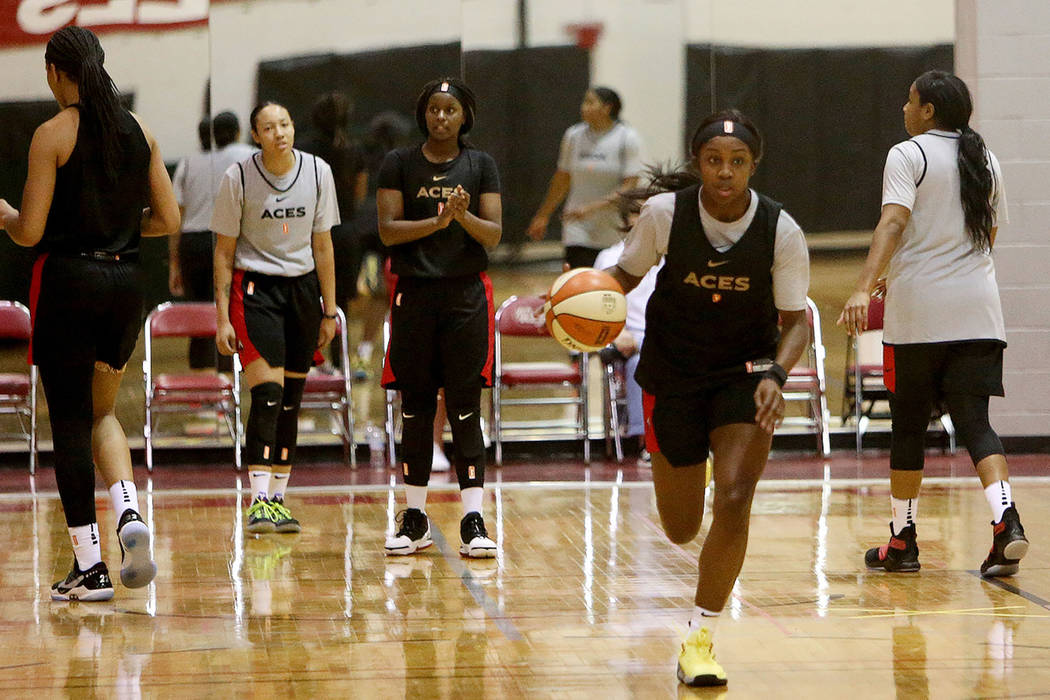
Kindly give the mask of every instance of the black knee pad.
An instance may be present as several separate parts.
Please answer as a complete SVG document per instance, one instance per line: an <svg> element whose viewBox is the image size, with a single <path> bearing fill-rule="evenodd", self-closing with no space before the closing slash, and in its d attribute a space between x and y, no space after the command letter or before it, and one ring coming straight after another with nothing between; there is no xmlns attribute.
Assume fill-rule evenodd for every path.
<svg viewBox="0 0 1050 700"><path fill-rule="evenodd" d="M932 411L932 401L901 401L891 396L890 402L892 416L890 465L892 470L913 471L922 470L924 466L925 436Z"/></svg>
<svg viewBox="0 0 1050 700"><path fill-rule="evenodd" d="M264 382L250 389L252 399L248 418L245 428L245 457L248 465L272 465L276 430L283 390L280 384L273 382Z"/></svg>
<svg viewBox="0 0 1050 700"><path fill-rule="evenodd" d="M297 440L299 410L306 380L305 378L285 376L283 394L280 413L276 422L274 463L283 465L292 463Z"/></svg>
<svg viewBox="0 0 1050 700"><path fill-rule="evenodd" d="M453 439L453 460L461 489L483 486L486 457L483 434L481 427L480 402L480 387L475 391L465 392L466 396L460 396L446 388L446 406Z"/></svg>
<svg viewBox="0 0 1050 700"><path fill-rule="evenodd" d="M436 390L420 392L402 391L401 401L402 419L402 436L400 461L405 484L417 486L427 486L431 472L433 455L433 426L436 409Z"/></svg>
<svg viewBox="0 0 1050 700"><path fill-rule="evenodd" d="M974 465L990 455L1004 454L1004 450L1000 439L990 425L988 417L989 398L984 396L961 394L953 394L946 398L950 415L960 442L967 448Z"/></svg>

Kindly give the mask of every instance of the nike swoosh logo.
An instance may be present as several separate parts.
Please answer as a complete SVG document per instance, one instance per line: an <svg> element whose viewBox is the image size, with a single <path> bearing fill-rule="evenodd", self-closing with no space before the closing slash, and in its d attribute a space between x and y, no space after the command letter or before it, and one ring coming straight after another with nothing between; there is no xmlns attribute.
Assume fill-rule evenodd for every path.
<svg viewBox="0 0 1050 700"><path fill-rule="evenodd" d="M439 181L446 179L449 175L444 175L438 176L436 175L432 177L432 180L436 182Z"/></svg>
<svg viewBox="0 0 1050 700"><path fill-rule="evenodd" d="M291 195L286 195L283 197L278 197L274 200L277 202L281 202L288 198Z"/></svg>
<svg viewBox="0 0 1050 700"><path fill-rule="evenodd" d="M275 406L278 402L279 401L274 400L272 401L267 401L266 404L269 407Z"/></svg>
<svg viewBox="0 0 1050 700"><path fill-rule="evenodd" d="M473 413L473 411L472 411L465 414L460 414L458 415L458 419L462 421L470 417Z"/></svg>
<svg viewBox="0 0 1050 700"><path fill-rule="evenodd" d="M403 417L404 419L408 419L415 418L417 414L413 414L403 413Z"/></svg>
<svg viewBox="0 0 1050 700"><path fill-rule="evenodd" d="M710 261L710 259L707 263L708 268L709 267L717 267L721 266L730 262L729 260L718 262Z"/></svg>

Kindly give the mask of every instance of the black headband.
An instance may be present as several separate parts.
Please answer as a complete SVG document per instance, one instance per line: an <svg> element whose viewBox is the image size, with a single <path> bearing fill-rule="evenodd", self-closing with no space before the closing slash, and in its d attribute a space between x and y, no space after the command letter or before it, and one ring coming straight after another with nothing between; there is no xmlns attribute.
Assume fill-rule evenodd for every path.
<svg viewBox="0 0 1050 700"><path fill-rule="evenodd" d="M426 124L425 115L426 104L430 97L438 93L448 94L456 99L464 110L464 121L459 134L464 135L470 131L475 117L472 99L464 91L450 81L443 80L421 95L417 109L417 124L425 137L429 133Z"/></svg>
<svg viewBox="0 0 1050 700"><path fill-rule="evenodd" d="M704 143L716 137L727 136L736 138L743 142L749 149L754 157L759 154L759 140L756 134L748 127L741 122L728 119L712 122L695 134L692 143L692 151L694 155L699 152Z"/></svg>

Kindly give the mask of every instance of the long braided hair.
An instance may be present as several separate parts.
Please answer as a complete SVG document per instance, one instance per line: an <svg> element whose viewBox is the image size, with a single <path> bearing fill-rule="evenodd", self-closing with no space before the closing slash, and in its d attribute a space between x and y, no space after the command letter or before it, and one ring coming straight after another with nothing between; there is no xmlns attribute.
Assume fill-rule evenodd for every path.
<svg viewBox="0 0 1050 700"><path fill-rule="evenodd" d="M45 50L45 62L68 75L78 86L80 110L101 146L101 157L104 174L111 180L115 180L123 149L120 137L119 117L123 109L116 86L104 66L105 54L96 35L89 30L78 26L67 26L52 35Z"/></svg>

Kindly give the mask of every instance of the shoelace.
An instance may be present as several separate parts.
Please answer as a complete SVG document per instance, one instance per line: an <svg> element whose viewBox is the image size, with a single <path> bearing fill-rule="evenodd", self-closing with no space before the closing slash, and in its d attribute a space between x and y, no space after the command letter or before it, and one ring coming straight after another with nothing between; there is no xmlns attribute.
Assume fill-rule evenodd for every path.
<svg viewBox="0 0 1050 700"><path fill-rule="evenodd" d="M289 509L280 502L273 501L268 504L273 514L282 519L293 519Z"/></svg>

